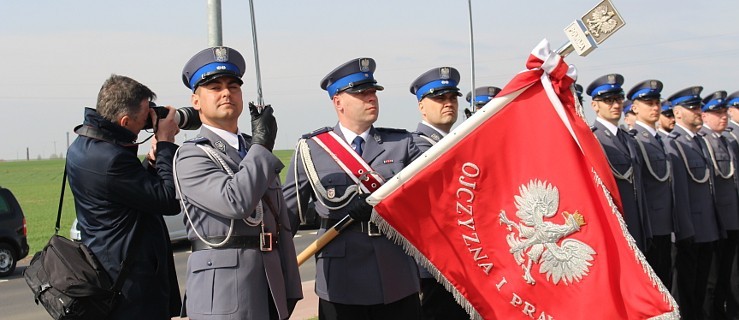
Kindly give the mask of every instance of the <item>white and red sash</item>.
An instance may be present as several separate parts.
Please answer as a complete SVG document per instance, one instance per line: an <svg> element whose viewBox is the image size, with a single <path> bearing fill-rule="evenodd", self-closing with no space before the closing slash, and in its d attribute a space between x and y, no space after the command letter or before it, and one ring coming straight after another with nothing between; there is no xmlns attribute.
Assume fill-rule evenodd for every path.
<svg viewBox="0 0 739 320"><path fill-rule="evenodd" d="M335 133L331 130L311 137L311 139L324 149L345 172L353 179L355 183L361 182L362 191L372 193L385 183L383 178L351 148L351 146Z"/></svg>

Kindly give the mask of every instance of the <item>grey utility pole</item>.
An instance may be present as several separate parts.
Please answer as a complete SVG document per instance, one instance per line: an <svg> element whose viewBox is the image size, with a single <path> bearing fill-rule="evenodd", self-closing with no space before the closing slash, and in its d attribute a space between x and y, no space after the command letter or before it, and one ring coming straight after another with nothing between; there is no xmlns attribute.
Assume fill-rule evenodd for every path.
<svg viewBox="0 0 739 320"><path fill-rule="evenodd" d="M221 0L208 0L208 44L210 47L221 46L223 45L222 36Z"/></svg>

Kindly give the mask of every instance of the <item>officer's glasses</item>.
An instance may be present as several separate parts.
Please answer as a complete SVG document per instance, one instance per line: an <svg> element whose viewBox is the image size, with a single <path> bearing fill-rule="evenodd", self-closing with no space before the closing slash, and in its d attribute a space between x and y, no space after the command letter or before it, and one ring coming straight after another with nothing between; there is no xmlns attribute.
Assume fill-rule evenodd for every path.
<svg viewBox="0 0 739 320"><path fill-rule="evenodd" d="M608 97L610 98L595 99L594 101L602 102L606 104L611 105L617 102L618 104L623 103L624 99L623 97Z"/></svg>

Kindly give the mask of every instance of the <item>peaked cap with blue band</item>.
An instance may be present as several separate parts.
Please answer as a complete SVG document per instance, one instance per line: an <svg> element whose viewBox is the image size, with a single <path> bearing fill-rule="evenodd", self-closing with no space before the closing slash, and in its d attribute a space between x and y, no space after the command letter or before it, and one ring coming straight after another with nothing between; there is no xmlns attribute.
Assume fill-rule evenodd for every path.
<svg viewBox="0 0 739 320"><path fill-rule="evenodd" d="M623 105L623 111L624 115L625 115L630 112L634 113L631 111L633 103L631 100L624 100Z"/></svg>
<svg viewBox="0 0 739 320"><path fill-rule="evenodd" d="M637 84L630 90L626 96L627 99L634 100L641 99L645 100L660 99L663 87L663 83L658 80L647 80Z"/></svg>
<svg viewBox="0 0 739 320"><path fill-rule="evenodd" d="M183 69L182 78L184 84L194 92L198 86L206 83L223 76L231 76L243 83L242 77L245 71L246 65L244 58L238 51L228 47L212 47L203 50L194 55L185 65Z"/></svg>
<svg viewBox="0 0 739 320"><path fill-rule="evenodd" d="M704 88L701 86L694 86L678 91L672 95L667 99L673 107L680 106L692 109L696 107L700 107L702 104L702 97L701 99L700 94Z"/></svg>
<svg viewBox="0 0 739 320"><path fill-rule="evenodd" d="M479 87L475 89L474 94L474 102L476 106L480 107L485 105L501 91L501 89L497 87L493 86L487 86L483 87ZM466 96L466 101L470 102L472 98L472 92L469 92Z"/></svg>
<svg viewBox="0 0 739 320"><path fill-rule="evenodd" d="M429 70L421 75L413 81L410 87L410 92L416 95L419 102L426 97L435 97L450 92L455 92L459 96L463 96L459 91L458 85L460 80L460 75L457 69L450 67L440 67Z"/></svg>
<svg viewBox="0 0 739 320"><path fill-rule="evenodd" d="M582 95L584 90L582 86L583 85L578 84L574 84L576 95L580 98L582 98Z"/></svg>
<svg viewBox="0 0 739 320"><path fill-rule="evenodd" d="M377 85L377 81L374 79L373 74L376 68L376 64L373 58L358 58L349 61L334 69L321 80L320 87L328 92L330 98L341 92L346 91L352 93L358 93L370 88L378 90L384 90L384 87Z"/></svg>
<svg viewBox="0 0 739 320"><path fill-rule="evenodd" d="M726 98L728 107L739 107L739 91L737 91L731 94Z"/></svg>
<svg viewBox="0 0 739 320"><path fill-rule="evenodd" d="M665 116L672 117L674 116L673 111L673 107L669 100L664 100L661 104L661 113L665 115Z"/></svg>
<svg viewBox="0 0 739 320"><path fill-rule="evenodd" d="M710 94L706 96L703 100L703 105L702 110L703 112L712 111L717 111L724 108L728 108L727 101L726 96L727 98L727 92L722 90L721 91L717 91Z"/></svg>
<svg viewBox="0 0 739 320"><path fill-rule="evenodd" d="M587 88L586 93L593 98L597 98L616 95L624 95L623 91L622 86L624 82L624 77L619 74L609 74L600 77L593 81Z"/></svg>

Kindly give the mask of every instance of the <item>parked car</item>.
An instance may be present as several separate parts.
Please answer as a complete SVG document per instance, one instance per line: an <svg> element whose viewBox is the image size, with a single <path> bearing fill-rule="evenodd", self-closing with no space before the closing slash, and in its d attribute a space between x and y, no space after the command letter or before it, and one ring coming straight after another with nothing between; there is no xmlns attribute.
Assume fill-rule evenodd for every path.
<svg viewBox="0 0 739 320"><path fill-rule="evenodd" d="M27 230L25 217L17 200L10 190L0 187L0 277L11 275L15 270L17 261L26 257L29 252L29 248L27 240Z"/></svg>
<svg viewBox="0 0 739 320"><path fill-rule="evenodd" d="M187 240L187 235L183 221L183 214L181 211L179 214L172 216L164 216L164 220L166 224L168 229L171 242L176 242L180 241ZM70 239L78 241L82 241L81 240L80 230L78 228L78 224L77 219L75 219L70 229Z"/></svg>

